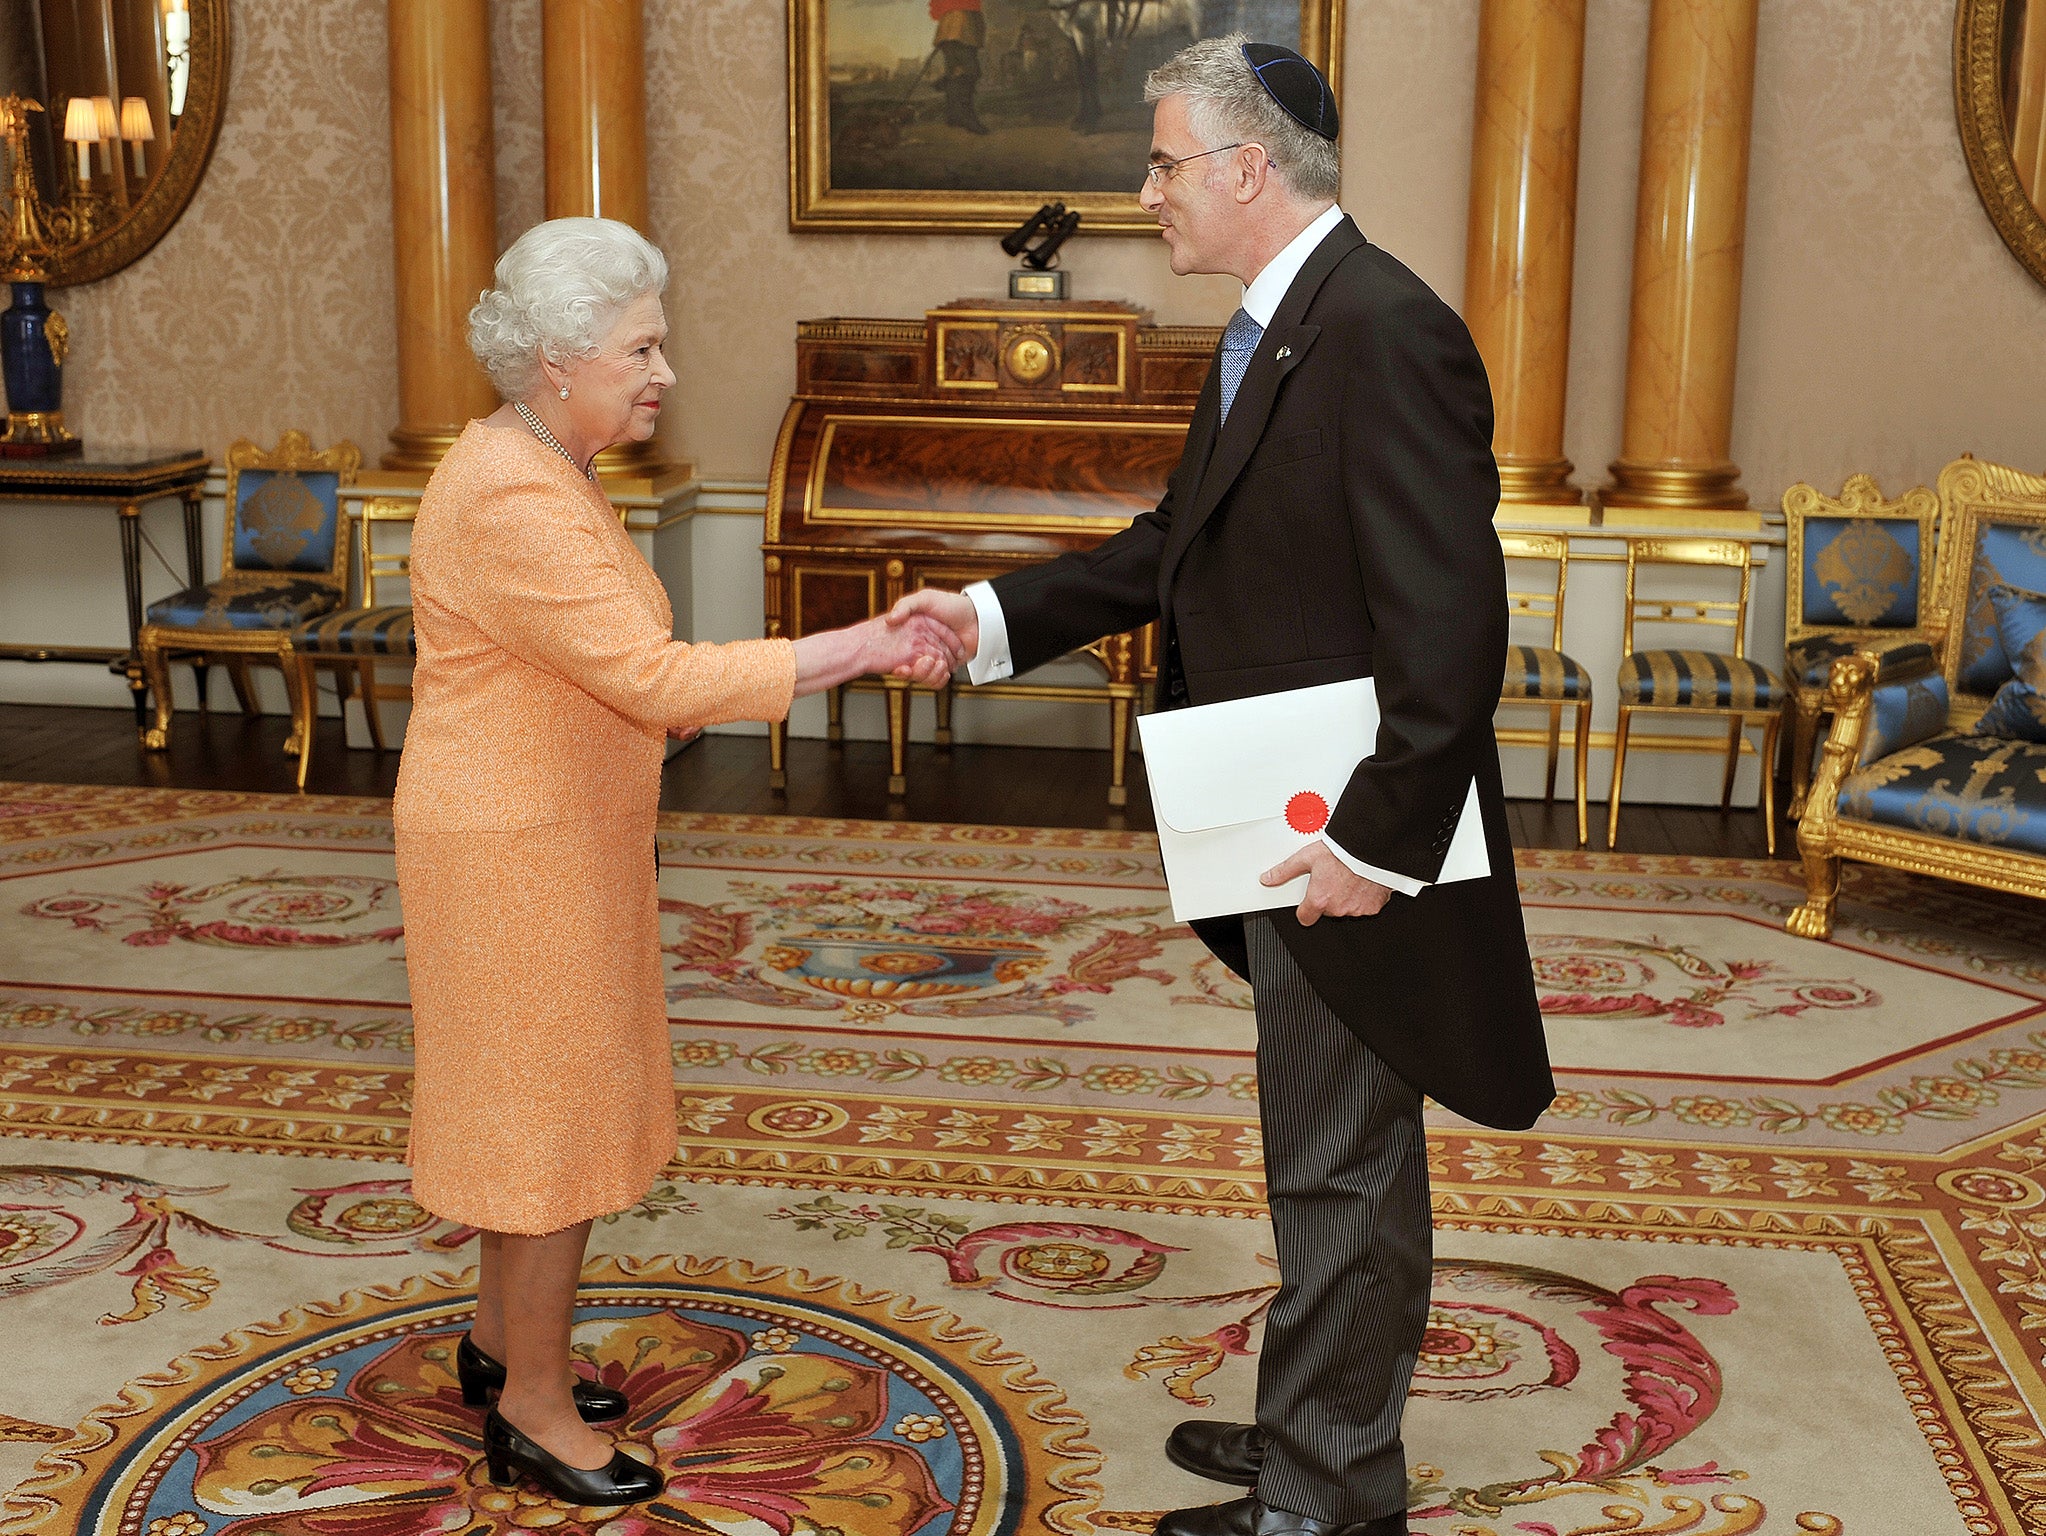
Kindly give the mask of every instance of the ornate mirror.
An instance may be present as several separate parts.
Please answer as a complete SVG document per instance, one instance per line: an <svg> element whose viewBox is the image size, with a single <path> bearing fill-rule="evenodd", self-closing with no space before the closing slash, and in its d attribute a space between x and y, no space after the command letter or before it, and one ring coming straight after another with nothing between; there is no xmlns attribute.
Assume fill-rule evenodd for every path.
<svg viewBox="0 0 2046 1536"><path fill-rule="evenodd" d="M222 113L228 62L228 0L0 0L0 94L25 100L26 154L43 211L59 242L50 264L50 281L61 286L101 279L134 262L157 242L183 212L211 155ZM9 203L20 178L9 166Z"/></svg>
<svg viewBox="0 0 2046 1536"><path fill-rule="evenodd" d="M1957 16L1955 51L1957 105L1964 150L1979 193L2001 237L2037 280L2046 283L2046 160L2046 0L1961 0Z"/></svg>

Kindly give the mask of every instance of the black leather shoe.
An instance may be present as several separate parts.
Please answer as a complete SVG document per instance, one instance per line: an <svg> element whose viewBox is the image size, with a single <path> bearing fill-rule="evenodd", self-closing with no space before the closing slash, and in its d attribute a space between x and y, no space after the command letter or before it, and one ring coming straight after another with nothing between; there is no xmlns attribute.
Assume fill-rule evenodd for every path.
<svg viewBox="0 0 2046 1536"><path fill-rule="evenodd" d="M1341 1523L1324 1521L1266 1507L1254 1495L1225 1503L1170 1512L1161 1518L1156 1527L1156 1536L1409 1536L1404 1512L1360 1522Z"/></svg>
<svg viewBox="0 0 2046 1536"><path fill-rule="evenodd" d="M1264 1458L1265 1444L1263 1432L1256 1424L1198 1420L1181 1422L1169 1436L1165 1446L1166 1458L1182 1469L1208 1480L1254 1488Z"/></svg>
<svg viewBox="0 0 2046 1536"><path fill-rule="evenodd" d="M484 1449L491 1483L500 1487L512 1486L523 1475L552 1496L570 1504L603 1507L629 1504L652 1498L663 1490L666 1481L660 1471L618 1450L605 1467L592 1470L577 1468L565 1463L516 1428L493 1408L486 1414L483 1427Z"/></svg>
<svg viewBox="0 0 2046 1536"><path fill-rule="evenodd" d="M456 1352L456 1368L465 1404L472 1407L485 1407L505 1387L506 1367L484 1352L465 1334ZM605 1422L623 1417L629 1411L629 1400L622 1392L580 1378L572 1387L572 1396L579 1415L587 1423Z"/></svg>

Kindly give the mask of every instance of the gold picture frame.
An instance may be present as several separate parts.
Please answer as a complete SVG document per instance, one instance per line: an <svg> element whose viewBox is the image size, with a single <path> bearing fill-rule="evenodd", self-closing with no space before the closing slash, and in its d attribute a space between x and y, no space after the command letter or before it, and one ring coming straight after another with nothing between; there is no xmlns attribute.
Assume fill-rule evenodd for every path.
<svg viewBox="0 0 2046 1536"><path fill-rule="evenodd" d="M977 26L987 45L972 44L976 79L1010 76L1004 91L1029 103L1027 161L1049 168L1043 180L1080 183L1025 188L938 184L918 166L931 166L955 182L974 180L975 170L944 164L943 156L986 145L989 153L1004 153L999 116L995 135L969 137L932 121L958 105L940 90L952 58L933 37L919 73L911 56L856 70L841 61L835 71L828 41L832 12L848 0L787 0L790 229L801 232L1008 232L1046 202L1059 201L1082 215L1087 233L1155 234L1156 222L1138 206L1136 191L1148 150L1148 113L1142 115L1142 144L1131 144L1132 104L1118 99L1140 83L1149 54L1188 34L1163 30L1162 22L1200 14L1194 0L1086 0L1052 7L1037 0L987 0L998 21ZM1324 71L1340 103L1344 0L1297 0L1300 51ZM1071 59L1060 60L1060 38L1073 16L1091 17L1093 4L1123 29L1112 82L1098 64L1088 77L1080 48L1067 37ZM935 32L926 0L898 0L902 16L871 3L858 7L860 25L871 30L890 24L906 39L913 21L927 39ZM1110 160L1129 163L1126 189L1102 186ZM834 182L834 89L844 121L836 125L842 172ZM1090 80L1098 126L1083 132L1074 124L1089 111ZM881 185L892 168L907 165L903 186ZM1034 63L1048 83L1034 93L1027 70ZM982 77L979 55L984 51L1001 61ZM1148 16L1162 24L1154 35L1142 31ZM964 113L977 122L970 95ZM1018 178L987 173L988 181Z"/></svg>
<svg viewBox="0 0 2046 1536"><path fill-rule="evenodd" d="M1985 209L2003 241L2036 280L2046 285L2046 218L2026 191L2013 155L2004 101L2005 53L2009 0L1959 0L1956 16L1954 62L1957 115L1965 158Z"/></svg>

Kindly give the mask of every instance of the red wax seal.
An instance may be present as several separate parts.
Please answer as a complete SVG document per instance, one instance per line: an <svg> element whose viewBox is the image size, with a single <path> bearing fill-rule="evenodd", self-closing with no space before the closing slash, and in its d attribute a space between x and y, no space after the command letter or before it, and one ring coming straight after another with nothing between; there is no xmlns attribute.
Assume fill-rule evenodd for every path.
<svg viewBox="0 0 2046 1536"><path fill-rule="evenodd" d="M1327 824L1331 810L1323 796L1313 792L1300 792L1290 797L1284 813L1287 824L1297 833L1308 835L1318 832Z"/></svg>

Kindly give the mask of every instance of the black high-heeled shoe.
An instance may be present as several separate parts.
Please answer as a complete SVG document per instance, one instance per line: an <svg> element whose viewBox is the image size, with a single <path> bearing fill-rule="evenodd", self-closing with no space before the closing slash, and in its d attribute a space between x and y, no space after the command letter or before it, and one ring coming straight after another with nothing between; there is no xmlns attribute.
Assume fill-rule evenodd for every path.
<svg viewBox="0 0 2046 1536"><path fill-rule="evenodd" d="M529 1478L552 1496L572 1505L611 1506L641 1502L662 1492L666 1480L658 1470L618 1450L606 1466L598 1469L579 1469L564 1462L524 1434L493 1408L484 1416L483 1441L490 1482L499 1487L511 1486L522 1476Z"/></svg>
<svg viewBox="0 0 2046 1536"><path fill-rule="evenodd" d="M456 1369L465 1404L474 1408L488 1405L494 1394L501 1393L506 1383L506 1367L475 1345L471 1337L465 1334L456 1352ZM622 1417L629 1411L629 1400L622 1392L579 1378L573 1385L571 1394L580 1417L587 1423L605 1422Z"/></svg>

